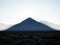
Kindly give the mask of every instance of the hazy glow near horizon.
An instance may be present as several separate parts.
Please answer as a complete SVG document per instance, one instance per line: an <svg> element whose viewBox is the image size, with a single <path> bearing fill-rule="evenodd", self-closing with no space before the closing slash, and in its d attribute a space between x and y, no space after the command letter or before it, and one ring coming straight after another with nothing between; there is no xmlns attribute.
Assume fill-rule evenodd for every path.
<svg viewBox="0 0 60 45"><path fill-rule="evenodd" d="M29 17L30 17L40 22L41 20L48 21L53 23L58 24L60 25L60 0L0 0L0 23L13 24L19 23L20 22L24 20Z"/></svg>

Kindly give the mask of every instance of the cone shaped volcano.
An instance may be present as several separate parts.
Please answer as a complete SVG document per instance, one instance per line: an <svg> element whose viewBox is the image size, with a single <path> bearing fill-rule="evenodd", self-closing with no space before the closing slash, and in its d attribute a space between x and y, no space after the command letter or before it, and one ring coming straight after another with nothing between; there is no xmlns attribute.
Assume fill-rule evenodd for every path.
<svg viewBox="0 0 60 45"><path fill-rule="evenodd" d="M31 18L27 18L27 19L18 24L17 24L13 26L7 30L5 31L55 31L53 29L42 23L38 22Z"/></svg>

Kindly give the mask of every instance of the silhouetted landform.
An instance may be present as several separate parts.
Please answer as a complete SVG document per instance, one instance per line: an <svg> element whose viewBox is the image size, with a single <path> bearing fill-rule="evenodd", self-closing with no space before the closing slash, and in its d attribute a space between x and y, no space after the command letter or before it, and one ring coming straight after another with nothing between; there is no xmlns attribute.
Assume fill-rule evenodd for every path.
<svg viewBox="0 0 60 45"><path fill-rule="evenodd" d="M0 45L60 45L60 32L55 31L49 32L51 31L47 32L49 31L34 31L36 32L32 31L28 31L30 32L24 31L26 32L0 32Z"/></svg>
<svg viewBox="0 0 60 45"><path fill-rule="evenodd" d="M27 18L27 19L18 24L17 24L13 26L7 30L4 31L57 31L53 29L46 25L42 23L38 22L31 18Z"/></svg>

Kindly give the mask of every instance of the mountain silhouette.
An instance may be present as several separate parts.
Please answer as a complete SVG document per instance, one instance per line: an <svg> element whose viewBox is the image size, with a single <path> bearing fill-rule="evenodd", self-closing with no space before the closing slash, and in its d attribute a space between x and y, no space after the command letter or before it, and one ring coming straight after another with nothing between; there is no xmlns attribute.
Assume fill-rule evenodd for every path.
<svg viewBox="0 0 60 45"><path fill-rule="evenodd" d="M6 30L7 31L53 31L55 30L51 28L46 25L36 21L35 20L31 18L27 18L27 19L18 24L17 24Z"/></svg>

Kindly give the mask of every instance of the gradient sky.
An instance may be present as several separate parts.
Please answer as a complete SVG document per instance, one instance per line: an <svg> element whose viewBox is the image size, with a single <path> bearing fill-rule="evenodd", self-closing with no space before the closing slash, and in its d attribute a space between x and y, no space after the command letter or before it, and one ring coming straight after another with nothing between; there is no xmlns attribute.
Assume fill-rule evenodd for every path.
<svg viewBox="0 0 60 45"><path fill-rule="evenodd" d="M20 22L24 20L29 17L30 17L40 22L40 21L45 20L43 21L48 21L53 23L58 24L60 25L60 0L0 0L0 23L13 24L15 24Z"/></svg>

